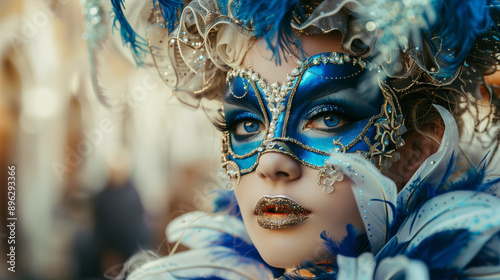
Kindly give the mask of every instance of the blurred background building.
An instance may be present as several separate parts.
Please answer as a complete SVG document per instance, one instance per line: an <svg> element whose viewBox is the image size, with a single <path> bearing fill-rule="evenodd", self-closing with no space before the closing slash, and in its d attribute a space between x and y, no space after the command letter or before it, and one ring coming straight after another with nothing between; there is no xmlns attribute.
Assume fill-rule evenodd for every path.
<svg viewBox="0 0 500 280"><path fill-rule="evenodd" d="M112 275L124 260L139 249L152 249L160 253L167 253L164 229L169 220L180 213L192 210L202 202L203 194L217 183L213 177L219 165L219 134L212 127L203 110L191 108L179 103L164 84L152 74L131 64L110 40L100 44L97 68L100 86L118 105L107 109L97 100L92 89L86 24L92 23L89 14L100 17L104 23L109 22L109 11L89 11L87 4L93 1L47 0L1 0L0 5L0 179L2 185L0 195L0 242L1 248L0 279L102 279L105 274ZM16 165L16 273L8 272L7 255L7 192L6 185L9 165Z"/></svg>

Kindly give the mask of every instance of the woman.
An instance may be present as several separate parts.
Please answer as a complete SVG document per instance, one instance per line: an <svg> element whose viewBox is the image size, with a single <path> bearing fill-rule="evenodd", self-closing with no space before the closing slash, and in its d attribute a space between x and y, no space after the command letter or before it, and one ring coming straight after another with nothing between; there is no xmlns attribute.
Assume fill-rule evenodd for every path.
<svg viewBox="0 0 500 280"><path fill-rule="evenodd" d="M500 202L496 196L498 175L483 162L474 168L459 148L459 128L455 120L476 104L481 95L482 76L495 67L499 44L496 38L497 1L412 2L386 1L215 1L193 1L180 12L183 4L176 1L156 1L129 5L136 33L126 20L121 1L112 1L124 42L132 47L135 61L147 67L153 66L182 101L195 105L201 97L222 100L221 117L213 122L222 130L222 160L220 176L229 192L220 194L214 201L216 214L189 213L172 222L167 230L167 237L188 246L191 250L147 262L133 271L129 279L268 279L272 277L288 279L459 279L500 278ZM489 95L491 104L496 102L495 95ZM137 263L131 260L129 270ZM461 29L462 24L471 31Z"/></svg>

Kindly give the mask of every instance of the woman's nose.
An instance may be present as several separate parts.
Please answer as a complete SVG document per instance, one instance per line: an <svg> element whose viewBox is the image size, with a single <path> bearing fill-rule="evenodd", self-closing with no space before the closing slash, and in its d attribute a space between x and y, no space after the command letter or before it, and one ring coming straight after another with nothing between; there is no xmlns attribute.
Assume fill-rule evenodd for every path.
<svg viewBox="0 0 500 280"><path fill-rule="evenodd" d="M300 163L291 157L287 155L275 152L269 152L261 155L259 161L256 171L259 177L265 180L275 181L276 183L280 181L285 182L294 180L300 178L301 174L301 170Z"/></svg>

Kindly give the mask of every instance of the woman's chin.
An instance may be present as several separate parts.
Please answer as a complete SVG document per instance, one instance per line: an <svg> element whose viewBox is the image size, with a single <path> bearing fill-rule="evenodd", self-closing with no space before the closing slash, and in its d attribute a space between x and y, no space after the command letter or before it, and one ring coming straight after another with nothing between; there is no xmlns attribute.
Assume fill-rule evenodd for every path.
<svg viewBox="0 0 500 280"><path fill-rule="evenodd" d="M301 264L302 260L300 260L294 256L283 256L279 258L273 257L267 257L267 258L263 256L264 261L268 264L273 267L286 269L287 268L292 268L297 266Z"/></svg>
<svg viewBox="0 0 500 280"><path fill-rule="evenodd" d="M294 268L302 264L306 261L316 263L326 258L326 252L323 248L319 249L314 252L308 253L299 248L296 250L291 250L290 246L287 248L264 248L259 251L261 256L266 263L273 267L280 268Z"/></svg>

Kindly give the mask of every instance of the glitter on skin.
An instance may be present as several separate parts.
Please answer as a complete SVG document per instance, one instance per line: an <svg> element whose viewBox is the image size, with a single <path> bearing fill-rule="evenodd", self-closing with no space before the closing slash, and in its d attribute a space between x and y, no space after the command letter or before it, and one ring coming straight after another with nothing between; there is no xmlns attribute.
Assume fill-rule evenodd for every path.
<svg viewBox="0 0 500 280"><path fill-rule="evenodd" d="M282 197L272 197L264 196L257 203L254 212L257 217L257 221L260 226L265 229L280 229L294 226L309 218L311 212L292 200Z"/></svg>

